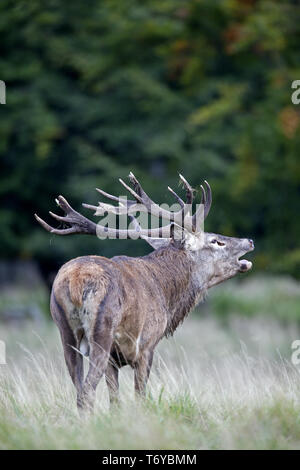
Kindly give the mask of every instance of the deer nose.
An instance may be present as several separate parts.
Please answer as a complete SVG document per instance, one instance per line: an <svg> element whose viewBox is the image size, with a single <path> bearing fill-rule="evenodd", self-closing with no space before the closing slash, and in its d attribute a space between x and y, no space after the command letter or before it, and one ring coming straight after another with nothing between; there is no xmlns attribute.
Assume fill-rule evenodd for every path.
<svg viewBox="0 0 300 470"><path fill-rule="evenodd" d="M250 244L251 248L254 248L254 241L252 239L248 239L248 240Z"/></svg>

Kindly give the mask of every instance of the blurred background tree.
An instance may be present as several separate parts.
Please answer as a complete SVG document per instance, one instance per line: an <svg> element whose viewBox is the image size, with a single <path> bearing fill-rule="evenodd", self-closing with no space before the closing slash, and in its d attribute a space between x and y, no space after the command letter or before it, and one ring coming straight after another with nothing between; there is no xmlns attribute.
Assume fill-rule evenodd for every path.
<svg viewBox="0 0 300 470"><path fill-rule="evenodd" d="M176 187L180 171L197 189L205 177L213 188L214 204L205 229L230 235L253 237L256 242L255 265L258 270L288 273L300 278L300 225L299 214L300 174L299 145L300 107L291 103L291 82L300 78L300 7L298 1L256 0L159 0L137 1L95 0L64 2L57 0L2 0L0 6L0 78L6 82L7 92L6 105L1 105L0 148L1 170L0 181L1 259L35 259L47 274L66 260L84 254L100 254L108 256L120 253L134 255L147 253L147 246L141 241L102 241L82 236L62 238L45 233L32 217L35 211L47 219L47 211L55 208L54 198L61 193L80 211L81 202L97 203L97 194L93 189L98 186L111 193L125 194L117 180L133 170L156 202L173 202L166 185Z"/></svg>

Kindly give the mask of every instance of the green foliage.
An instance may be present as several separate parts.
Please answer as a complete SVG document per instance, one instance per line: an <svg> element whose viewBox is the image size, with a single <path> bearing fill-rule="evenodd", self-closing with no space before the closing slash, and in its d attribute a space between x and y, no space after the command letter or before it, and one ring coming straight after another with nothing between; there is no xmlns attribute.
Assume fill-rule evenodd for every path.
<svg viewBox="0 0 300 470"><path fill-rule="evenodd" d="M49 319L49 291L42 285L33 289L21 287L1 289L0 298L0 322L9 319L18 323L18 321L23 322L27 319L38 321L43 321L43 319Z"/></svg>
<svg viewBox="0 0 300 470"><path fill-rule="evenodd" d="M172 201L166 190L167 184L176 188L178 170L197 187L205 177L210 181L214 192L214 204L206 229L233 235L255 237L257 247L255 259L257 268L300 276L299 253L296 246L300 237L299 204L300 165L298 151L300 141L299 124L299 108L291 103L291 82L300 78L299 7L295 1L255 0L196 1L164 0L118 2L114 0L95 0L66 2L37 0L2 0L0 7L0 78L7 84L7 104L1 107L1 136L0 143L1 257L34 257L51 266L83 253L100 253L110 256L118 253L141 254L147 249L141 242L121 241L102 242L86 237L76 237L63 240L43 232L33 219L33 211L43 216L54 207L54 198L62 192L77 209L82 201L94 203L98 200L92 189L99 186L111 193L122 194L117 177L125 177L131 169L135 172L147 190L159 203Z"/></svg>
<svg viewBox="0 0 300 470"><path fill-rule="evenodd" d="M231 315L238 315L252 317L262 316L270 320L275 319L284 322L299 322L300 316L300 286L298 282L288 278L263 277L257 276L249 279L242 283L238 282L233 282L229 284L225 284L214 290L210 295L208 300L210 312L215 313L226 321Z"/></svg>

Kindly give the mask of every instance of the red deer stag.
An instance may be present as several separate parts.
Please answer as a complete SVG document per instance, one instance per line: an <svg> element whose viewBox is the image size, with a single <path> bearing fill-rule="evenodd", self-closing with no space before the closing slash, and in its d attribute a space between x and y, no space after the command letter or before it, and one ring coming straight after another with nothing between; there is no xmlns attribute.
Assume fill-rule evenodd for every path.
<svg viewBox="0 0 300 470"><path fill-rule="evenodd" d="M58 197L57 203L66 215L60 216L49 212L56 219L67 224L69 228L55 229L35 215L38 222L50 233L65 235L80 233L117 238L131 237L145 239L154 249L148 256L134 258L125 256L117 256L110 259L100 256L84 256L71 260L62 266L54 281L51 296L51 314L60 332L67 366L77 392L77 404L79 409L93 408L96 387L105 372L111 403L118 399L118 375L120 367L129 364L134 370L136 392L144 394L151 367L155 347L164 336L172 335L178 326L211 287L242 272L247 272L252 266L252 262L239 258L254 248L253 241L204 232L197 222L197 218L201 212L203 218L207 217L212 201L211 188L205 180L206 190L201 186L202 200L194 215L191 214L194 191L185 179L179 175L186 189L187 199L186 203L170 188L181 208L177 212L168 211L155 204L144 191L134 175L130 173L129 177L133 189L120 180L123 185L134 197L135 201L116 197L98 189L101 194L119 203L119 206L101 203L97 207L83 204L87 208L95 210L98 215L110 212L119 215L129 211L134 227L124 230L109 228L91 221L74 210L62 196ZM135 208L169 220L169 224L155 229L143 229L132 214ZM89 356L89 368L85 380L83 374L83 355Z"/></svg>

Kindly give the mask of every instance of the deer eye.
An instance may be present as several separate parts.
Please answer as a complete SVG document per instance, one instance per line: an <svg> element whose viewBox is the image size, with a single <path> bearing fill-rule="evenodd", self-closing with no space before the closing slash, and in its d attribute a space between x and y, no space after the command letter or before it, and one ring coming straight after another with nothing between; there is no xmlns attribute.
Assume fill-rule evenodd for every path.
<svg viewBox="0 0 300 470"><path fill-rule="evenodd" d="M217 244L219 246L225 246L225 243L222 242L216 239L212 239L210 243L215 244Z"/></svg>

